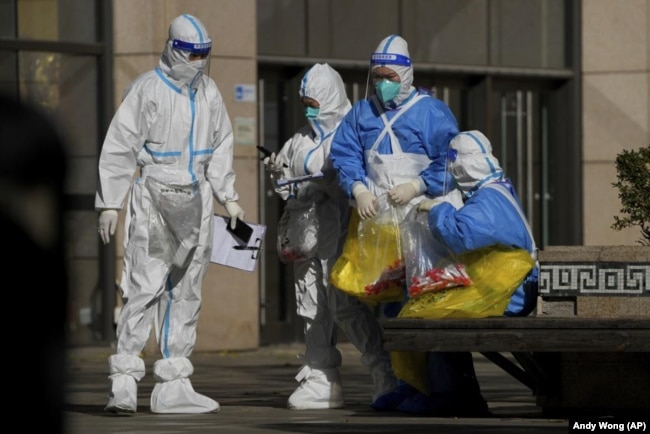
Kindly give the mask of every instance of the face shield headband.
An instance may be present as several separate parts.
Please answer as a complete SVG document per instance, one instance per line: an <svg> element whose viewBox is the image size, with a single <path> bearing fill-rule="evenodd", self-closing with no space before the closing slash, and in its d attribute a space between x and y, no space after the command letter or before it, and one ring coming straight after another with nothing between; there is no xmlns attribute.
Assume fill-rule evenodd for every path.
<svg viewBox="0 0 650 434"><path fill-rule="evenodd" d="M406 56L398 54L388 53L373 53L371 56L371 66L378 66L395 65L407 67L411 67L411 60Z"/></svg>
<svg viewBox="0 0 650 434"><path fill-rule="evenodd" d="M205 56L209 55L211 48L211 41L205 42L199 42L195 43L191 42L186 42L178 39L174 39L172 43L172 47L179 50L183 51L188 52L192 55L196 55Z"/></svg>
<svg viewBox="0 0 650 434"><path fill-rule="evenodd" d="M368 97L368 93L371 82L371 78L372 70L377 67L387 67L395 70L402 78L403 71L407 70L412 67L411 59L405 55L395 53L381 52L376 52L371 55L370 67L368 74L366 85L366 98ZM391 66L400 68L399 69L391 68ZM401 91L403 90L404 84L403 82Z"/></svg>

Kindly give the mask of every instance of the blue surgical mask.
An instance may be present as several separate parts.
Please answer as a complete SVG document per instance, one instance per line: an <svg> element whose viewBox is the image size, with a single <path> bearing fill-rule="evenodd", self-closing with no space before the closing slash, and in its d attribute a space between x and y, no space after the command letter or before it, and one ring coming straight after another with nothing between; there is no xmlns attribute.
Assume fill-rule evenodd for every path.
<svg viewBox="0 0 650 434"><path fill-rule="evenodd" d="M401 87L401 83L383 79L374 83L375 90L380 99L385 103L392 101L399 94Z"/></svg>
<svg viewBox="0 0 650 434"><path fill-rule="evenodd" d="M304 112L307 119L316 119L319 113L319 108L312 107L308 106L304 107Z"/></svg>

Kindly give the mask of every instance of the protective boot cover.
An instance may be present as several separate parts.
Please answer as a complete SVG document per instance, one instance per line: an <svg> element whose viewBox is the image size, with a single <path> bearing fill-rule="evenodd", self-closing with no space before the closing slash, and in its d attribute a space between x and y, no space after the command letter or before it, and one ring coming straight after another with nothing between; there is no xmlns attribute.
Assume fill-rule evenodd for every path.
<svg viewBox="0 0 650 434"><path fill-rule="evenodd" d="M337 324L345 333L349 340L361 353L361 363L369 369L373 382L372 401L394 389L397 385L397 380L392 370L390 356L388 352L383 349L381 326L373 311L366 305L354 297L350 296L335 288L331 288L332 297L335 301L335 314Z"/></svg>
<svg viewBox="0 0 650 434"><path fill-rule="evenodd" d="M304 365L296 377L300 384L298 387L288 399L287 408L295 410L320 409L342 408L344 404L343 392L338 369L334 368L318 369Z"/></svg>
<svg viewBox="0 0 650 434"><path fill-rule="evenodd" d="M109 393L109 401L104 411L122 414L134 414L137 410L137 382L141 380L145 374L145 368L144 361L139 357L126 354L116 354L109 357L109 363L111 386Z"/></svg>
<svg viewBox="0 0 650 434"><path fill-rule="evenodd" d="M429 352L427 356L427 369L429 377L429 395L418 392L405 399L397 406L396 410L404 413L428 416L449 417L490 417L487 402L482 397L479 384L475 374L471 352Z"/></svg>
<svg viewBox="0 0 650 434"><path fill-rule="evenodd" d="M376 364L370 367L370 371L373 382L373 388L372 401L375 402L381 397L394 390L397 386L397 379L392 370L389 357L379 359Z"/></svg>
<svg viewBox="0 0 650 434"><path fill-rule="evenodd" d="M188 377L193 373L193 367L189 359L182 357L157 360L154 364L154 377L156 383L152 392L150 405L152 413L207 413L219 411L220 407L219 403L208 397L195 392Z"/></svg>

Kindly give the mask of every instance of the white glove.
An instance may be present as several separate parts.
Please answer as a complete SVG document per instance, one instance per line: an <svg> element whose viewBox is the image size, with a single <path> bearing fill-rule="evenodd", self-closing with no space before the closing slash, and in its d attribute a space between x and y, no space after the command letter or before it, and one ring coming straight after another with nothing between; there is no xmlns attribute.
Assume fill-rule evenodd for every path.
<svg viewBox="0 0 650 434"><path fill-rule="evenodd" d="M271 155L265 158L264 158L263 162L266 169L272 172L281 172L283 168L283 165L278 163L276 160L276 155L277 154L273 153Z"/></svg>
<svg viewBox="0 0 650 434"><path fill-rule="evenodd" d="M444 202L438 197L438 198L429 199L425 199L421 201L418 205L418 211L427 212L428 212L434 207Z"/></svg>
<svg viewBox="0 0 650 434"><path fill-rule="evenodd" d="M394 187L388 191L388 195L396 204L403 205L408 203L417 196L421 195L423 191L421 182L419 178L417 178L405 183L400 184Z"/></svg>
<svg viewBox="0 0 650 434"><path fill-rule="evenodd" d="M376 214L376 209L374 203L376 199L375 195L371 193L365 185L361 183L357 183L352 189L352 193L355 199L357 206L357 211L361 219L373 218Z"/></svg>
<svg viewBox="0 0 650 434"><path fill-rule="evenodd" d="M434 207L442 203L446 202L452 205L455 209L459 209L463 206L462 197L460 190L455 189L445 195L441 196L431 199L425 199L418 204L418 211L430 211Z"/></svg>
<svg viewBox="0 0 650 434"><path fill-rule="evenodd" d="M115 233L117 225L118 217L118 211L114 209L105 209L100 213L98 221L98 231L100 236L102 240L105 245L109 243L111 238Z"/></svg>
<svg viewBox="0 0 650 434"><path fill-rule="evenodd" d="M224 206L231 219L230 225L231 229L235 228L237 219L244 221L244 216L245 214L243 210L236 201L226 201Z"/></svg>

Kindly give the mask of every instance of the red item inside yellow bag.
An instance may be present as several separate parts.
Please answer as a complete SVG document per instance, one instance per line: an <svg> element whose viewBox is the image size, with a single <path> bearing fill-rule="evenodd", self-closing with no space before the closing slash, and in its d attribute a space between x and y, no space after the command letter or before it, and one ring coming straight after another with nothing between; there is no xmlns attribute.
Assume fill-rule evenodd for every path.
<svg viewBox="0 0 650 434"><path fill-rule="evenodd" d="M466 286L470 286L472 282L463 264L454 264L446 267L434 268L428 270L422 275L412 277L408 290L409 297L416 297L425 293L432 292L438 292L445 289L450 288Z"/></svg>
<svg viewBox="0 0 650 434"><path fill-rule="evenodd" d="M442 291L426 293L414 298L409 299L400 312L399 317L416 318L478 318L502 316L514 292L534 266L535 262L528 251L497 245L471 251L458 256L459 261L464 264L472 281L472 285Z"/></svg>
<svg viewBox="0 0 650 434"><path fill-rule="evenodd" d="M400 211L390 204L382 194L377 200L378 213L374 218L361 221L356 211L352 213L347 236L341 255L335 263L330 274L330 283L342 291L372 305L404 300L405 276L405 269L401 251L399 223Z"/></svg>
<svg viewBox="0 0 650 434"><path fill-rule="evenodd" d="M400 231L403 257L406 265L406 276L408 283L407 291L410 298L422 296L423 294L437 292L454 287L468 286L472 284L471 279L466 270L465 266L449 249L433 236L428 223L428 213L419 211L415 206L400 224Z"/></svg>

